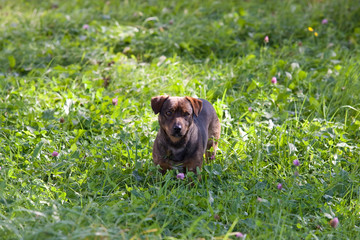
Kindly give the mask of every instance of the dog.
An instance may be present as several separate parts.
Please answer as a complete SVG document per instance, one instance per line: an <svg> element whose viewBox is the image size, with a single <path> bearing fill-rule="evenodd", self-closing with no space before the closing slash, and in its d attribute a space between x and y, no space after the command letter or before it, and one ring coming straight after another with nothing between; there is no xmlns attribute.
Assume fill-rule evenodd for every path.
<svg viewBox="0 0 360 240"><path fill-rule="evenodd" d="M156 96L151 99L151 107L155 114L159 114L158 119L160 127L153 146L153 160L155 164L160 166L160 171L164 174L168 170L175 169L181 172L191 171L196 173L202 168L204 153L207 160L214 159L216 153L218 142L220 136L221 126L218 117L214 108L207 100L190 97L171 97L167 96Z"/></svg>

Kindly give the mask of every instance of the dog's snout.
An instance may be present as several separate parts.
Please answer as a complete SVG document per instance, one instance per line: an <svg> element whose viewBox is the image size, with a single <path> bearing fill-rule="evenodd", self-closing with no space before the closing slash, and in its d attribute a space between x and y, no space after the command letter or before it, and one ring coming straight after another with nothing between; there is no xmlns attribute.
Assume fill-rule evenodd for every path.
<svg viewBox="0 0 360 240"><path fill-rule="evenodd" d="M182 128L181 125L176 124L176 126L175 124L173 128L175 133L180 133Z"/></svg>

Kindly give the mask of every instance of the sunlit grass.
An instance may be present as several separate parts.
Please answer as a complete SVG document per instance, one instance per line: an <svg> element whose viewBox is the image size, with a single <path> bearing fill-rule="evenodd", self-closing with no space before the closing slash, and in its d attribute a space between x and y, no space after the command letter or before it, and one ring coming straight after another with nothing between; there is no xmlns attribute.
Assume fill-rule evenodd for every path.
<svg viewBox="0 0 360 240"><path fill-rule="evenodd" d="M147 1L102 2L96 1L56 2L36 1L2 1L0 11L0 234L4 239L125 239L138 238L213 239L240 238L246 235L246 239L357 239L359 235L359 166L360 106L359 53L358 38L359 32L358 1L225 1ZM157 117L151 112L150 97L162 94L203 97L213 103L222 123L222 133L216 159L203 167L201 182L191 174L177 178L177 171L161 176L151 160L152 145L158 128Z"/></svg>

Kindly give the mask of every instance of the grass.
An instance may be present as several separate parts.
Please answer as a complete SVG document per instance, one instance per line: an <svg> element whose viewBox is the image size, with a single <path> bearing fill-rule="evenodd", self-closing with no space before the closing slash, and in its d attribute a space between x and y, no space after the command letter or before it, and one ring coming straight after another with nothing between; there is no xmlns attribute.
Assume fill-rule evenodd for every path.
<svg viewBox="0 0 360 240"><path fill-rule="evenodd" d="M162 1L30 1L20 0L16 2L3 0L0 5L0 236L6 239L236 239L236 232L246 233L246 239L360 239L360 171L359 167L360 127L360 71L359 67L360 3L354 0L310 1ZM158 128L157 117L151 112L150 97L162 94L204 97L214 104L222 125L221 143L216 159L203 167L200 183L189 173L183 182L175 178L176 172L160 175L151 159L152 145ZM328 222L336 216L340 224L334 229ZM292 164L295 159L300 161L299 167ZM277 84L270 83L273 77L277 78ZM269 43L264 42L265 36L269 37ZM116 97L118 105L111 104ZM55 157L51 154L55 151L60 153Z"/></svg>

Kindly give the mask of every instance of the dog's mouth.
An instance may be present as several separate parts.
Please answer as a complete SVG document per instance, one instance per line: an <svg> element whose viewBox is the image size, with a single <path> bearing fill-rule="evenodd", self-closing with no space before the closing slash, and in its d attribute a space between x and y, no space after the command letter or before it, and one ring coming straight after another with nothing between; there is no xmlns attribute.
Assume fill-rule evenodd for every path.
<svg viewBox="0 0 360 240"><path fill-rule="evenodd" d="M174 132L176 133L172 133L171 136L174 137L179 138L183 137L183 134L182 133Z"/></svg>

